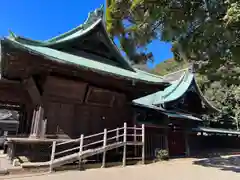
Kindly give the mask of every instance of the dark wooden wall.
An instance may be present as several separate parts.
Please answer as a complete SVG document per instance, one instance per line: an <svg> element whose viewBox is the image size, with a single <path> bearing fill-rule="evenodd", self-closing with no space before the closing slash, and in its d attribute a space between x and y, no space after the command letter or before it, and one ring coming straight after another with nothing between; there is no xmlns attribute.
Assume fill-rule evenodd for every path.
<svg viewBox="0 0 240 180"><path fill-rule="evenodd" d="M55 77L48 77L44 85L44 90L43 94L45 114L45 118L47 118L47 135L57 135L60 137L78 138L82 133L86 135L95 133L102 132L104 128L113 129L111 128L122 127L124 122L132 122L131 108L128 104L127 99L124 94L92 86L86 83L79 81L68 80Z"/></svg>

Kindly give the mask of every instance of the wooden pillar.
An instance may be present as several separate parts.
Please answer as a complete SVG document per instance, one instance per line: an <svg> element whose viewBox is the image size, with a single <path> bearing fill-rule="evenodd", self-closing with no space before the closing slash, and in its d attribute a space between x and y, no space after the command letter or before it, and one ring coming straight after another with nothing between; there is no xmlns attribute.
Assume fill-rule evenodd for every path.
<svg viewBox="0 0 240 180"><path fill-rule="evenodd" d="M35 108L33 115L33 117L32 124L30 137L44 137L45 133L45 129L46 123L43 117L44 117L44 108L43 110L42 106L39 106L37 111Z"/></svg>
<svg viewBox="0 0 240 180"><path fill-rule="evenodd" d="M186 156L190 156L190 150L189 145L188 134L187 130L184 131L185 139L185 146L186 152Z"/></svg>
<svg viewBox="0 0 240 180"><path fill-rule="evenodd" d="M33 137L34 135L34 129L36 116L36 112L35 108L33 112L32 123L30 133L30 137Z"/></svg>
<svg viewBox="0 0 240 180"><path fill-rule="evenodd" d="M40 116L40 108L38 108L37 112L36 110L36 115L34 127L34 132L35 136L38 136L38 132L39 122L40 118L39 120Z"/></svg>
<svg viewBox="0 0 240 180"><path fill-rule="evenodd" d="M31 100L31 103L35 108L33 115L33 117L31 129L30 137L39 137L43 134L42 132L43 128L42 128L44 112L42 105L43 104L42 99L42 97L38 87L37 88L36 82L33 77L31 77L29 78L24 80L23 83L23 84L29 95Z"/></svg>
<svg viewBox="0 0 240 180"><path fill-rule="evenodd" d="M40 134L40 138L44 138L46 133L47 121L47 119L44 119L42 122L41 130Z"/></svg>
<svg viewBox="0 0 240 180"><path fill-rule="evenodd" d="M164 140L165 144L165 148L169 153L169 149L168 138L168 130L167 127L164 131Z"/></svg>
<svg viewBox="0 0 240 180"><path fill-rule="evenodd" d="M43 130L44 120L45 120L44 117L44 109L41 105L39 108L39 117L37 129L37 134L39 138L40 136L40 138L46 134L43 134L44 128Z"/></svg>

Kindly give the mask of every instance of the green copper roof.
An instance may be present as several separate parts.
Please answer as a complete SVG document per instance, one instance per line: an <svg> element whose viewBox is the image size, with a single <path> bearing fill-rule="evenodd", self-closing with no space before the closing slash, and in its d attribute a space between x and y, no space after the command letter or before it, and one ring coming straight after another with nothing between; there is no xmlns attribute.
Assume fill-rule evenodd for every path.
<svg viewBox="0 0 240 180"><path fill-rule="evenodd" d="M186 71L186 72L179 81L175 82L169 87L164 90L161 98L155 100L154 104L156 105L167 102L173 101L181 97L189 88L194 78L194 75L188 71Z"/></svg>
<svg viewBox="0 0 240 180"><path fill-rule="evenodd" d="M45 47L53 48L53 49L57 46L61 44L61 47L64 43L66 46L66 43L71 42L77 39L77 40L84 36L85 34L90 33L93 29L99 25L101 25L106 41L107 46L120 64L123 65L120 67L133 71L135 70L132 67L128 58L123 56L115 44L110 38L108 34L105 26L104 15L104 9L102 5L101 8L99 8L94 11L89 13L88 16L87 20L82 24L75 28L67 32L48 40L44 41L37 41L18 36L12 33L9 39L13 39L13 40L26 45L40 46Z"/></svg>
<svg viewBox="0 0 240 180"><path fill-rule="evenodd" d="M89 13L87 18L84 23L73 29L67 32L55 37L50 39L44 42L49 43L57 43L69 40L75 38L84 34L88 31L90 30L98 24L104 19L104 9L102 5L100 8L93 10L95 11L89 12Z"/></svg>
<svg viewBox="0 0 240 180"><path fill-rule="evenodd" d="M176 112L163 112L163 114L164 114L171 118L176 118L185 119L189 119L197 121L203 121L203 120L197 117L193 116L189 114L182 113Z"/></svg>
<svg viewBox="0 0 240 180"><path fill-rule="evenodd" d="M139 105L143 105L146 107L153 108L153 109L157 106L165 103L174 101L182 97L188 90L193 84L196 88L196 91L204 104L214 111L220 112L220 110L218 109L207 100L202 93L195 79L195 75L188 69L181 70L182 73L181 76L178 80L172 81L171 80L171 85L163 90L137 99L133 100L133 104ZM162 78L165 82L167 80L164 75ZM179 70L176 74L179 76L180 75Z"/></svg>
<svg viewBox="0 0 240 180"><path fill-rule="evenodd" d="M147 108L149 108L159 111L159 113L162 113L167 116L171 118L189 119L192 120L199 121L203 121L203 120L190 114L182 113L183 112L171 111L167 110L157 106L145 104L138 104L133 102L133 104L138 105L136 106L141 106Z"/></svg>
<svg viewBox="0 0 240 180"><path fill-rule="evenodd" d="M56 37L56 40L39 41L30 39L23 37L15 35L16 36L10 36L9 39L13 39L21 43L38 46L49 47L50 47L57 44L64 43L68 41L73 40L80 37L81 36L85 34L91 30L98 24L101 22L101 19L98 19L97 21L92 24L86 29L84 28L83 30L82 25L81 25L73 29L68 32L61 35Z"/></svg>
<svg viewBox="0 0 240 180"><path fill-rule="evenodd" d="M173 101L181 97L188 89L193 81L194 75L188 71L184 71L186 72L179 78L179 80L172 82L172 84L163 91L160 91L138 99L134 100L133 102L137 104L144 104L149 106L162 104L168 102Z"/></svg>
<svg viewBox="0 0 240 180"><path fill-rule="evenodd" d="M37 46L26 44L20 43L12 39L4 39L4 41L6 41L18 48L25 50L37 55L41 55L45 57L50 60L65 64L73 65L82 68L88 69L94 71L105 74L109 74L117 76L124 78L138 81L142 81L153 84L163 84L167 85L168 83L167 82L163 82L163 80L157 76L157 77L148 73L145 73L141 71L131 71L107 64L96 61L67 53L56 50L46 47L41 46Z"/></svg>
<svg viewBox="0 0 240 180"><path fill-rule="evenodd" d="M231 134L240 135L240 131L234 130L225 129L217 128L202 127L198 127L196 128L192 128L193 131L201 132L212 133L216 133Z"/></svg>
<svg viewBox="0 0 240 180"><path fill-rule="evenodd" d="M9 38L19 42L22 43L32 45L41 46L45 46L47 47L55 44L73 39L82 35L89 31L103 20L104 15L103 6L101 6L101 7L89 13L87 18L83 24L81 24L75 28L74 28L69 31L57 36L45 41L41 41L33 40L19 36L18 36L11 31L10 30L10 34Z"/></svg>

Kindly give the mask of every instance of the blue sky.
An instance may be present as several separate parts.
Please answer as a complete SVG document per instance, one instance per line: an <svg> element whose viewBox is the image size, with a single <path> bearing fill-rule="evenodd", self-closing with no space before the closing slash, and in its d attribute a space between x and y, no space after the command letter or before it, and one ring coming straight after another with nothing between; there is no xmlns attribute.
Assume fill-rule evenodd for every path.
<svg viewBox="0 0 240 180"><path fill-rule="evenodd" d="M83 22L87 18L88 12L100 7L101 4L104 4L104 0L38 0L17 0L13 1L5 0L1 0L0 32L0 36L6 36L9 34L8 30L12 30L15 34L37 40L45 40L57 35L65 32L77 26ZM163 42L155 41L149 45L149 49L153 52L155 59L155 63L149 63L149 67L153 67L153 66L161 61L165 60L172 57L172 54L170 50L171 45Z"/></svg>

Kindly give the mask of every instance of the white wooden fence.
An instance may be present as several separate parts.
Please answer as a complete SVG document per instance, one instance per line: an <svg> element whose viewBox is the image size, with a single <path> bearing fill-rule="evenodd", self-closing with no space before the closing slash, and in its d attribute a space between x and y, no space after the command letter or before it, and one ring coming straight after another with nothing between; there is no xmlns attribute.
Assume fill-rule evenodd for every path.
<svg viewBox="0 0 240 180"><path fill-rule="evenodd" d="M105 167L106 163L106 154L109 149L108 146L115 147L112 145L116 144L116 148L123 147L122 165L126 167L127 145L133 145L134 147L135 155L137 150L137 146L142 146L142 153L141 158L143 165L145 160L145 128L143 123L141 128L136 126L132 127L127 127L127 123L124 123L124 126L122 127L110 130L104 129L103 132L91 135L85 136L81 134L80 138L66 141L65 142L57 143L55 140L52 144L52 149L50 163L50 173L53 169L54 160L58 159L60 156L64 157L66 153L71 154L78 152L79 154L78 158L79 162L79 166L81 166L82 159L81 155L86 151L92 149L100 148L102 150L98 152L103 154L102 159L102 167ZM69 147L64 150L61 149L61 151L57 151L57 149L65 145ZM71 144L78 144L76 147L70 148ZM131 133L128 132L131 131Z"/></svg>

